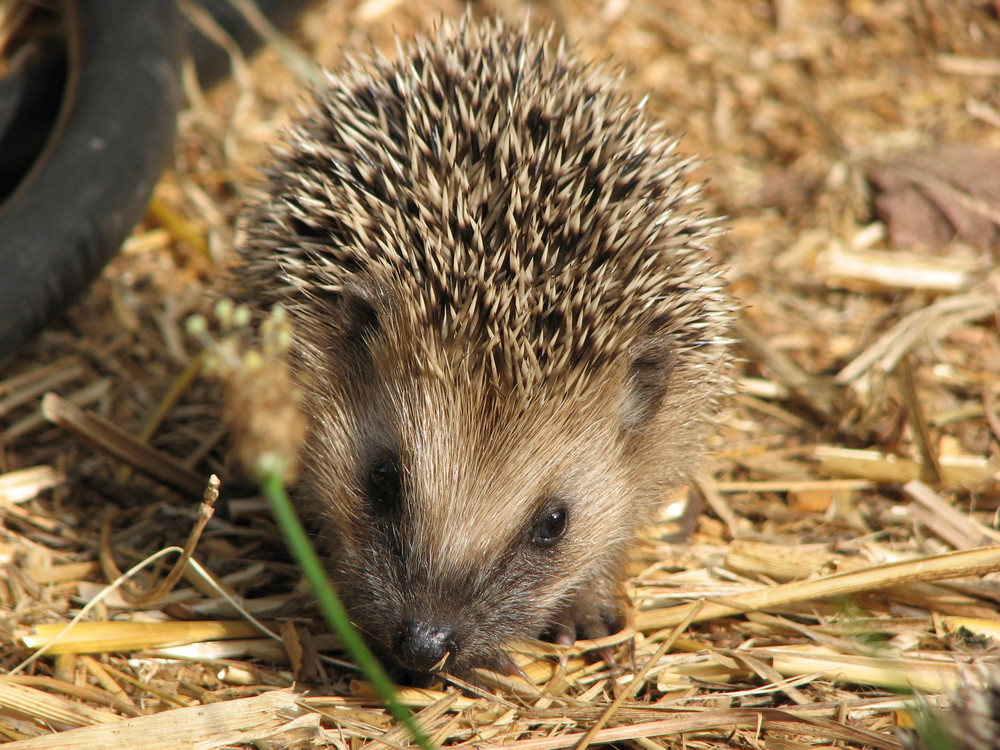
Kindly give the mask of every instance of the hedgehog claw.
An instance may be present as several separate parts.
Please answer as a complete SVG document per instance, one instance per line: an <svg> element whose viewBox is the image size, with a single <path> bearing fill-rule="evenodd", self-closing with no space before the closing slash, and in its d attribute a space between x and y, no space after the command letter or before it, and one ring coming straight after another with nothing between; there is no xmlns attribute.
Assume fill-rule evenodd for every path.
<svg viewBox="0 0 1000 750"><path fill-rule="evenodd" d="M500 665L501 671L511 677L518 677L528 682L530 681L528 676L521 667L516 664L513 660L508 657L507 656Z"/></svg>
<svg viewBox="0 0 1000 750"><path fill-rule="evenodd" d="M561 627L553 639L553 642L559 645L568 646L572 646L575 642L576 639L573 632L569 628Z"/></svg>
<svg viewBox="0 0 1000 750"><path fill-rule="evenodd" d="M610 647L604 647L596 651L601 660L605 662L611 670L617 670L618 668L617 660L614 653Z"/></svg>

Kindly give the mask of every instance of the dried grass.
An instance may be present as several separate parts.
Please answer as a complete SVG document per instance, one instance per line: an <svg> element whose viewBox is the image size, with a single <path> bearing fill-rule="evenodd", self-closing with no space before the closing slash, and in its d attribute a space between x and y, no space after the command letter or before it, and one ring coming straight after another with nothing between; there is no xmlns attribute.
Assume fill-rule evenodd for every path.
<svg viewBox="0 0 1000 750"><path fill-rule="evenodd" d="M483 673L481 684L401 691L439 744L530 750L607 743L640 748L899 747L892 733L909 690L937 697L971 664L996 664L1000 622L998 529L1000 445L997 249L951 243L945 253L891 246L870 212L868 166L901 150L953 141L1000 147L999 26L996 5L972 0L866 3L718 0L705 3L551 0L531 13L580 45L585 54L622 63L628 84L685 135L684 149L709 155L710 198L730 219L731 288L747 303L741 326L746 384L716 443L715 460L691 497L705 499L704 512L668 517L645 536L632 561L633 628L585 649L613 648L617 665L591 660L582 649L527 643L515 646L526 680ZM0 375L0 735L12 748L281 746L374 748L408 746L363 682L337 658L336 644L304 618L297 576L258 500L231 501L210 521L195 507L212 471L227 477L215 389L198 379L195 348L182 332L187 315L202 310L224 263L239 199L300 86L272 47L215 92L190 92L173 170L162 179L150 215L85 299ZM323 3L308 15L293 40L329 66L369 39L391 53L393 30L406 35L462 8L448 0L368 0L355 4ZM208 523L171 593L153 602L135 603L166 577L191 528ZM88 603L87 616L37 659L25 661ZM513 0L496 0L488 6L515 20L527 9ZM108 588L122 566L136 583Z"/></svg>

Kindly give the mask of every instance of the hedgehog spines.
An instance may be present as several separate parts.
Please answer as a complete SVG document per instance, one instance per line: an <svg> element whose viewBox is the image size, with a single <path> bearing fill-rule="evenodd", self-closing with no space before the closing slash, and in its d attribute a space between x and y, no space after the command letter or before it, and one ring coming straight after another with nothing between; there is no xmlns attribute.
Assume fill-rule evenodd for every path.
<svg viewBox="0 0 1000 750"><path fill-rule="evenodd" d="M436 330L442 342L476 343L482 355L466 361L485 363L515 390L530 390L546 380L584 381L596 362L617 358L653 324L671 329L683 359L703 359L707 349L722 351L728 315L719 292L716 266L706 248L719 232L712 221L697 216L700 188L685 181L695 162L676 157L674 138L649 139L644 105L629 103L600 66L579 64L562 41L553 51L549 36L512 31L498 22L479 26L466 19L434 38L401 48L396 63L379 56L355 62L318 95L311 113L291 131L288 155L270 177L276 197L264 217L253 247L267 246L268 258L247 258L292 293L338 289L352 274L377 270L399 297L416 330Z"/></svg>

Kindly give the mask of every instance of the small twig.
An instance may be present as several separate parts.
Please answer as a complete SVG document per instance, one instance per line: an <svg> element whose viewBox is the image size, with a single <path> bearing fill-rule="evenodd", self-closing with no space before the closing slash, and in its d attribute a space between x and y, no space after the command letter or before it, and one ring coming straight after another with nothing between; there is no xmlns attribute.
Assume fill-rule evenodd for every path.
<svg viewBox="0 0 1000 750"><path fill-rule="evenodd" d="M660 610L640 612L636 614L636 628L640 630L670 627L685 620L693 609L699 608L694 621L704 621L722 617L728 617L749 611L770 609L796 602L815 600L908 584L986 574L1000 570L1000 549L989 547L885 564L804 581L796 581L775 586L767 586L704 605L693 603Z"/></svg>
<svg viewBox="0 0 1000 750"><path fill-rule="evenodd" d="M836 405L844 400L844 396L838 396L831 384L825 383L799 367L792 359L769 345L765 338L747 324L745 320L739 319L735 325L737 334L750 357L773 375L774 379L788 387L804 405L827 423L836 424L843 415L844 409L843 405Z"/></svg>
<svg viewBox="0 0 1000 750"><path fill-rule="evenodd" d="M916 387L912 363L909 357L905 357L901 363L899 371L899 379L902 395L910 416L910 423L923 460L923 468L927 481L936 486L942 483L943 475L937 451L930 434L930 430L926 416L920 402Z"/></svg>
<svg viewBox="0 0 1000 750"><path fill-rule="evenodd" d="M1000 441L1000 417L996 410L995 399L989 387L983 389L983 406L985 417L996 440Z"/></svg>
<svg viewBox="0 0 1000 750"><path fill-rule="evenodd" d="M149 591L143 591L134 585L132 581L128 581L122 587L122 595L127 602L133 605L140 605L160 599L168 594L182 577L188 562L192 557L203 530L214 513L214 504L219 496L220 480L216 475L212 475L204 492L203 501L199 506L198 517L187 538L182 553L170 571L161 583ZM113 559L110 538L110 515L102 525L99 557L105 575L110 581L119 578L122 574Z"/></svg>
<svg viewBox="0 0 1000 750"><path fill-rule="evenodd" d="M47 393L42 402L42 412L46 419L63 427L98 449L117 459L126 463L142 473L188 496L195 497L201 496L205 483L204 478L175 459L138 441L131 435L113 423L91 412L86 412L53 393Z"/></svg>
<svg viewBox="0 0 1000 750"><path fill-rule="evenodd" d="M739 524L735 514L726 500L722 496L713 477L701 472L695 479L696 483L692 487L690 492L699 494L718 517L725 525L732 540L739 537ZM696 498L689 498L689 503L693 502Z"/></svg>
<svg viewBox="0 0 1000 750"><path fill-rule="evenodd" d="M938 536L956 549L966 549L1000 543L1000 534L977 522L969 516L959 512L925 484L918 480L912 480L903 486L903 492L914 500L914 509L919 511L918 517Z"/></svg>
<svg viewBox="0 0 1000 750"><path fill-rule="evenodd" d="M698 601L684 620L676 626L655 652L644 664L641 670L635 674L632 680L606 709L590 728L577 745L577 750L585 750L593 741L600 731L627 700L631 699L645 683L648 675L651 670L674 644L679 636L686 630L700 610L704 602Z"/></svg>
<svg viewBox="0 0 1000 750"><path fill-rule="evenodd" d="M872 369L878 369L885 373L892 372L901 358L924 337L940 338L952 328L966 322L997 314L1000 307L994 294L968 293L943 298L906 316L839 372L834 379L839 384L851 384L857 390L864 391L867 387L867 376Z"/></svg>

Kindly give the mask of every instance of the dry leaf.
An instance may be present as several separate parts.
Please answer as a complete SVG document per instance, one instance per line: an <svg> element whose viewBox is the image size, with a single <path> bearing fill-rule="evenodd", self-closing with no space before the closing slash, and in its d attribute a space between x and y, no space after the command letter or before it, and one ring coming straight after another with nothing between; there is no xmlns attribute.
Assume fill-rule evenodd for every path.
<svg viewBox="0 0 1000 750"><path fill-rule="evenodd" d="M902 154L879 164L870 171L870 178L878 192L875 199L875 211L887 225L891 243L899 247L921 245L934 249L942 248L956 238L979 247L997 249L1000 237L1000 151L982 146L961 144L947 144L931 150Z"/></svg>

